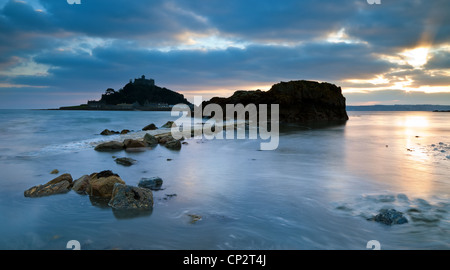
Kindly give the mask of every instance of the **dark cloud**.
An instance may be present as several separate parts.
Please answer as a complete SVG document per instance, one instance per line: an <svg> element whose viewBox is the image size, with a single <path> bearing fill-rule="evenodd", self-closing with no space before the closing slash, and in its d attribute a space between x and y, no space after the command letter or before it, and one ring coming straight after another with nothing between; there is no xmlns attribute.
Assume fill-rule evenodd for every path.
<svg viewBox="0 0 450 270"><path fill-rule="evenodd" d="M431 60L421 69L415 69L411 66L397 64L380 59L379 55L392 55L421 44L449 44L450 20L446 13L450 8L450 2L441 0L431 1L382 1L382 5L368 5L365 0L336 1L332 0L313 1L233 0L168 0L140 1L110 0L82 1L82 5L68 5L65 0L39 1L43 11L38 11L29 3L9 0L0 9L0 106L13 103L14 97L19 97L22 86L30 95L41 92L46 95L53 93L60 98L85 93L87 99L101 94L108 87L118 89L130 80L143 74L156 79L157 84L177 91L211 89L236 89L253 85L268 85L281 81L301 79L324 81L362 88L389 87L367 83L345 83L349 79L365 80L381 74L392 83L407 78L413 81L412 87L442 85L447 83L450 56L448 50L433 51ZM342 36L333 42L326 42L327 36L341 31ZM214 36L203 48L198 44L201 37ZM27 72L13 74L17 66ZM228 46L220 46L221 42L230 42Z"/></svg>

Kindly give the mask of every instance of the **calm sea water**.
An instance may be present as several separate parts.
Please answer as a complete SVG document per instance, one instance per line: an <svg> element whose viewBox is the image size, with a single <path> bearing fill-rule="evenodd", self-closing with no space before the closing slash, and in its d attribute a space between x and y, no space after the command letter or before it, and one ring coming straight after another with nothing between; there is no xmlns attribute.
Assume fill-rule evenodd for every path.
<svg viewBox="0 0 450 270"><path fill-rule="evenodd" d="M365 249L368 240L379 240L382 249L450 249L450 113L414 112L349 112L350 119L346 125L314 128L298 125L281 126L279 148L274 151L259 151L259 140L207 140L199 138L188 139L181 151L172 151L160 146L141 152L100 153L92 149L101 141L143 136L142 128L150 123L160 126L172 118L169 112L108 112L0 110L0 249L48 249L65 250L68 240L79 240L82 249L215 249ZM155 204L152 212L137 216L125 216L99 202L73 192L41 198L25 198L22 192L32 186L45 183L56 176L49 173L54 169L71 174L75 180L83 175L106 170L119 174L127 184L136 185L142 177L160 176L164 181L164 190L154 192ZM388 226L366 220L386 206L404 212L410 222L402 225ZM100 132L105 128L115 130L129 129L136 131L128 135L100 136ZM135 158L138 164L126 167L116 164L111 156ZM197 215L203 217L194 223L189 215Z"/></svg>

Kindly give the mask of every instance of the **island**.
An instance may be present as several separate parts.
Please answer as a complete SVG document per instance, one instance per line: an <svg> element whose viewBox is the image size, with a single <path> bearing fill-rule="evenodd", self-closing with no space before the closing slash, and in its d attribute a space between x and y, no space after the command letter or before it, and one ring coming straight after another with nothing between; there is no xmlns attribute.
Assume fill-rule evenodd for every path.
<svg viewBox="0 0 450 270"><path fill-rule="evenodd" d="M183 95L169 89L155 85L154 79L146 79L145 74L140 77L130 81L124 87L117 91L112 88L108 88L98 101L94 100L88 101L87 103L76 106L60 107L59 110L95 110L140 111L170 111L175 104L185 104L189 106L193 106Z"/></svg>

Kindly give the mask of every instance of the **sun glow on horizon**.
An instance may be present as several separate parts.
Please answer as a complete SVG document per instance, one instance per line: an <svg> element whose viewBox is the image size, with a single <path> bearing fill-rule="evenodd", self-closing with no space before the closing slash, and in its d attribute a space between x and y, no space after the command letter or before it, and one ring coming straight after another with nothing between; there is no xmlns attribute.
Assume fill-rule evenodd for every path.
<svg viewBox="0 0 450 270"><path fill-rule="evenodd" d="M418 47L418 48L407 50L399 54L404 58L407 63L415 68L419 68L426 64L428 61L430 48L428 47Z"/></svg>

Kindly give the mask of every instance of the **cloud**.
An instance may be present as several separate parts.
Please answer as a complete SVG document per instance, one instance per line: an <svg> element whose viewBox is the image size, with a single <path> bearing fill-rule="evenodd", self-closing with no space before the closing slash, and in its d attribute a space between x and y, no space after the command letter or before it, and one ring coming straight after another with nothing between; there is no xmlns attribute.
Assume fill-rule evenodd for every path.
<svg viewBox="0 0 450 270"><path fill-rule="evenodd" d="M392 89L408 82L411 89L423 86L442 86L447 91L450 65L450 20L445 11L450 8L448 1L383 1L382 5L368 5L365 0L347 0L338 2L330 0L313 1L229 0L168 0L143 1L107 0L83 1L81 5L68 5L66 1L0 1L0 92L5 98L0 103L0 108L15 98L19 104L21 87L32 93L56 93L62 98L71 94L86 93L87 99L101 94L108 87L118 89L131 79L144 74L155 79L157 84L184 93L204 92L207 96L219 91L268 86L281 81L301 79L326 81L354 89ZM400 56L406 51L419 45L431 46L428 61L422 66L412 66Z"/></svg>

